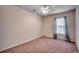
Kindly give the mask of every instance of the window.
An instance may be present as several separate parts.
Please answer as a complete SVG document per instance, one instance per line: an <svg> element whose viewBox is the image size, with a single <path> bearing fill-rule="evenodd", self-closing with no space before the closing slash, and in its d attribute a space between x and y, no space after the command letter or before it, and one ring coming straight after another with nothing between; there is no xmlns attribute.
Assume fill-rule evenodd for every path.
<svg viewBox="0 0 79 59"><path fill-rule="evenodd" d="M59 34L65 34L65 18L64 17L62 18L56 18L55 22L56 28L56 33Z"/></svg>

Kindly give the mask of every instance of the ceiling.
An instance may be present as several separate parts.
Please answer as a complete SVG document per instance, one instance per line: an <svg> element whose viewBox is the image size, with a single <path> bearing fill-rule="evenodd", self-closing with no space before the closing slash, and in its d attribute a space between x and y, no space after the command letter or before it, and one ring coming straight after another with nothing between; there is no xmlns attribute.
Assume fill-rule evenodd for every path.
<svg viewBox="0 0 79 59"><path fill-rule="evenodd" d="M50 6L51 11L49 12L47 13L49 14L44 14L39 12L39 9L42 8L40 7L44 5L17 5L17 7L27 10L36 14L43 16L54 14L59 13L65 12L71 10L75 9L76 6L74 5L47 5Z"/></svg>

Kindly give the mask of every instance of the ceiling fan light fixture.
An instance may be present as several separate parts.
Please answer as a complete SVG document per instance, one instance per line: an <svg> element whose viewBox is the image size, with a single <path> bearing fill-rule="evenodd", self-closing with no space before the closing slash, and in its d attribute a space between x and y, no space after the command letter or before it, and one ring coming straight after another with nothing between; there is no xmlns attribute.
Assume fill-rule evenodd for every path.
<svg viewBox="0 0 79 59"><path fill-rule="evenodd" d="M50 11L49 6L43 6L40 8L40 12L44 14L46 14Z"/></svg>

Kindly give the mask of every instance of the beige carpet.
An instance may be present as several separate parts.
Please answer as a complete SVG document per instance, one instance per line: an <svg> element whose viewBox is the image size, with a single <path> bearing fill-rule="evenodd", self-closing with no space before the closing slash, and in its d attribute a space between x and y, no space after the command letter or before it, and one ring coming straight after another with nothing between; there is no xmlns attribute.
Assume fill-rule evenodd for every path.
<svg viewBox="0 0 79 59"><path fill-rule="evenodd" d="M36 52L43 53L49 53L47 52L54 53L70 53L77 52L77 49L75 44L73 43L66 42L61 40L53 39L43 38L39 38L41 39L38 39L31 41L27 43L25 43L19 46L9 49L5 51L2 52L7 52L12 53L10 52L15 53L25 53L29 52L34 53L32 52L38 53Z"/></svg>

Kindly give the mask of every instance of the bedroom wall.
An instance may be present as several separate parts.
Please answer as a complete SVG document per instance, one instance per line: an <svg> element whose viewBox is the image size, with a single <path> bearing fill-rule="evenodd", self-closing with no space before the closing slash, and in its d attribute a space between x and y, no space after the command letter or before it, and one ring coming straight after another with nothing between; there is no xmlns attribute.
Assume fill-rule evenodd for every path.
<svg viewBox="0 0 79 59"><path fill-rule="evenodd" d="M27 11L14 6L0 6L0 27L1 25L0 30L0 37L1 35L0 40L0 51L3 50L10 48L23 43L26 42L27 42L40 37L42 36L42 17L35 14L31 13Z"/></svg>
<svg viewBox="0 0 79 59"><path fill-rule="evenodd" d="M44 36L53 38L53 25L54 27L53 23L54 25L53 21L54 23L54 18L60 17L67 16L68 22L68 27L69 25L68 29L69 27L68 31L69 29L69 33L71 41L75 42L76 37L76 33L74 32L76 32L75 25L75 10L71 10L73 11L70 11L58 14L46 16L44 18L44 25L43 30L44 28L43 32L44 30L43 34ZM65 40L64 36L61 35L61 33L58 37L61 39L63 39L64 38Z"/></svg>
<svg viewBox="0 0 79 59"><path fill-rule="evenodd" d="M79 51L79 6L77 6L76 9L76 44Z"/></svg>

